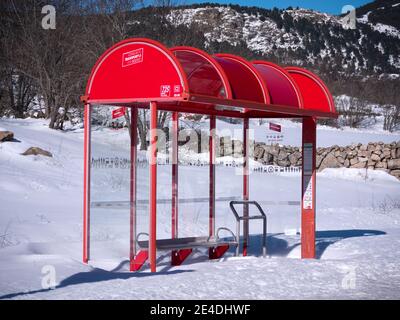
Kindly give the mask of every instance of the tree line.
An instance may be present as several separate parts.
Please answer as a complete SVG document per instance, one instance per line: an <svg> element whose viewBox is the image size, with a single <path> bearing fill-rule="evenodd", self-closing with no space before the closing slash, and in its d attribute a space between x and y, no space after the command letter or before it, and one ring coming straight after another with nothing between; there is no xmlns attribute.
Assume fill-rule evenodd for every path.
<svg viewBox="0 0 400 320"><path fill-rule="evenodd" d="M206 41L204 34L196 25L184 26L173 26L166 18L171 6L176 5L178 0L154 0L151 7L144 8L143 0L54 0L49 3L56 8L56 29L44 29L41 24L44 17L42 9L50 1L36 0L1 0L0 5L0 116L12 116L20 118L29 115L29 108L32 104L39 105L36 116L49 119L49 127L55 129L63 129L65 121L81 118L82 108L75 108L81 105L79 98L85 91L86 82L92 67L100 55L113 44L130 37L147 37L160 41L168 46L187 45L203 49L211 53L218 52L226 52L240 55L248 59L263 59L282 63L281 57L288 54L282 52L266 56L249 50L246 43L242 41L234 46L227 42ZM392 130L399 125L399 96L394 93L399 92L399 79L380 81L373 79L366 80L332 71L329 67L329 62L322 60L318 66L320 74L335 95L347 94L384 105L385 129ZM306 36L314 38L315 32L310 30L310 25L304 20L294 21L277 9L272 10L231 6L241 12L260 13L279 22L284 29L297 28ZM141 136L145 136L147 129L146 111L141 111L138 125ZM305 42L309 44L308 51L319 51L323 45L318 41ZM162 127L168 120L168 115L160 114L158 126ZM348 114L353 112L357 117L370 115L352 110L344 110ZM356 126L363 121L356 119L349 120L352 126ZM329 30L321 26L321 34L328 34ZM294 58L300 58L301 53L295 53Z"/></svg>

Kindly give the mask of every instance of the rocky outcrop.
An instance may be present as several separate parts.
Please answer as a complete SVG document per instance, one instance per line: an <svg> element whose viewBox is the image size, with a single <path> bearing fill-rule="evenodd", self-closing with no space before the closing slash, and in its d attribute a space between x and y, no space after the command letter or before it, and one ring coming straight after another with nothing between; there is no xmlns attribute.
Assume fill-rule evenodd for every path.
<svg viewBox="0 0 400 320"><path fill-rule="evenodd" d="M38 147L30 147L21 155L41 155L49 157L52 157L52 153L51 153L48 151L42 149Z"/></svg>
<svg viewBox="0 0 400 320"><path fill-rule="evenodd" d="M14 133L11 131L0 131L0 142L11 141L15 140L14 139Z"/></svg>

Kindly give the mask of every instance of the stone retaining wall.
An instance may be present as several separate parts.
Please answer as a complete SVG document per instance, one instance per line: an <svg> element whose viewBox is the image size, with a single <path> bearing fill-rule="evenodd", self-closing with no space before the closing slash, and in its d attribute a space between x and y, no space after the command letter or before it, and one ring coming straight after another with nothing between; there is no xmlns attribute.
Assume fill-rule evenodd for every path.
<svg viewBox="0 0 400 320"><path fill-rule="evenodd" d="M338 168L342 167L351 168L367 168L373 170L383 170L400 179L400 141L389 143L378 142L365 144L354 144L342 147L337 145L325 148L317 148L317 154L316 165L318 170L322 170L325 168ZM302 157L301 148L288 146L270 145L263 143L252 142L250 146L251 157L260 162L267 165L275 165L283 167L296 166L301 166L302 162ZM241 157L243 150L242 142L237 140L232 140L228 137L224 137L219 140L220 144L217 147L217 156L228 156Z"/></svg>

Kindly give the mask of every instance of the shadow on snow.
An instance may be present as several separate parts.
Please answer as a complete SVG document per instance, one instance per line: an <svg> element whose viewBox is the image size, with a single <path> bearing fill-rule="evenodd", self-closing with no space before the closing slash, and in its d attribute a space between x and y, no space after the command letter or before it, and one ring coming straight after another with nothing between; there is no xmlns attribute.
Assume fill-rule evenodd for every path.
<svg viewBox="0 0 400 320"><path fill-rule="evenodd" d="M68 277L63 280L53 289L41 289L29 291L8 294L0 296L0 300L3 299L11 299L20 296L52 291L58 289L67 287L75 285L84 284L95 283L119 279L120 280L127 280L133 278L138 278L149 277L159 275L178 274L183 273L192 272L192 270L181 270L161 271L157 273L139 272L124 272L118 271L122 269L124 265L129 265L129 261L122 261L114 270L108 271L98 268L94 268L93 270L86 272L80 272L72 275Z"/></svg>
<svg viewBox="0 0 400 320"><path fill-rule="evenodd" d="M155 273L143 272L132 272L120 271L127 268L129 261L123 261L117 267L110 271L97 268L87 272L81 272L71 275L60 282L55 288L56 289L87 283L94 283L119 279L126 280L133 278L139 278L156 276L161 275L177 274L189 272L193 272L193 270L170 270L175 267L170 266L169 257L170 259L170 253L158 256L157 263L159 272ZM340 230L316 231L316 258L320 259L327 248L331 245L344 239L359 237L365 237L383 235L387 233L377 230L369 230L354 229L350 230ZM282 233L269 234L267 238L267 255L286 257L292 250L301 245L299 234L292 236L286 236ZM248 251L248 254L254 256L261 256L261 251L262 235L250 235ZM209 260L202 250L193 250L192 256L183 263L187 265ZM39 289L30 291L7 294L0 297L0 299L11 299L20 296L46 292L50 291L55 289ZM232 257L235 249L231 248L229 252Z"/></svg>

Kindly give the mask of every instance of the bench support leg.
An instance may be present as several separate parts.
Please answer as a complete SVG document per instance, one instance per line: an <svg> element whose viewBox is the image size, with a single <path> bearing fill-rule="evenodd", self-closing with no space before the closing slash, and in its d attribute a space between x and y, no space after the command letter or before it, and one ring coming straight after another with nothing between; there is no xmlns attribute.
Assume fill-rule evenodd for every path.
<svg viewBox="0 0 400 320"><path fill-rule="evenodd" d="M148 257L148 251L146 250L140 250L137 255L130 260L130 271L136 271L140 270L144 263L147 261Z"/></svg>
<svg viewBox="0 0 400 320"><path fill-rule="evenodd" d="M229 245L221 245L221 246L210 248L209 249L209 259L218 259L222 257L229 248Z"/></svg>
<svg viewBox="0 0 400 320"><path fill-rule="evenodd" d="M174 266L178 266L182 264L187 257L191 254L192 250L193 249L182 249L180 250L173 250L171 254L171 265Z"/></svg>

